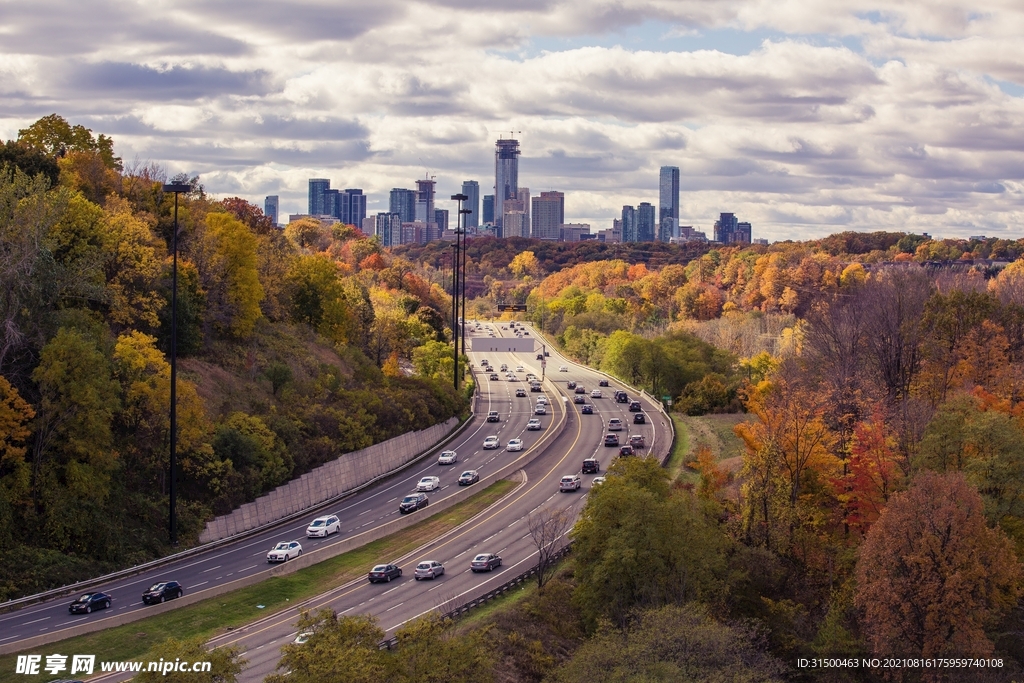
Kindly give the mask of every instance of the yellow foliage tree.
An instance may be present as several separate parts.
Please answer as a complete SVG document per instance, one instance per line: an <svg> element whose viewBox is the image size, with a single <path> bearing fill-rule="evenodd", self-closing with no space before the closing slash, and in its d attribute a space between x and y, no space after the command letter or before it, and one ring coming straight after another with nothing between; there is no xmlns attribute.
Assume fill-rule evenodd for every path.
<svg viewBox="0 0 1024 683"><path fill-rule="evenodd" d="M262 315L260 304L265 294L258 274L257 239L247 226L229 214L217 212L208 214L206 218L207 229L206 237L211 243L213 260L211 264L219 276L219 291L211 292L210 299L220 305L225 316L225 326L235 337L244 338L251 334L257 321Z"/></svg>
<svg viewBox="0 0 1024 683"><path fill-rule="evenodd" d="M161 264L158 248L159 243L146 223L134 215L128 201L112 196L107 202L103 218L102 251L110 318L113 322L129 328L140 324L155 328L159 323L157 314L165 302L156 290L161 271Z"/></svg>

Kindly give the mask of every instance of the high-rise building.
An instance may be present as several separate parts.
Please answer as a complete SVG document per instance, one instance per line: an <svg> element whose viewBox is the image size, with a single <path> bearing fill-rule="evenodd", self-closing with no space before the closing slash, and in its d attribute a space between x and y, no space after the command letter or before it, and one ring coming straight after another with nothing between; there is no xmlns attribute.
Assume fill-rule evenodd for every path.
<svg viewBox="0 0 1024 683"><path fill-rule="evenodd" d="M531 223L531 200L529 188L519 188L517 194L517 198L521 205L526 217L527 231Z"/></svg>
<svg viewBox="0 0 1024 683"><path fill-rule="evenodd" d="M494 195L484 195L482 202L482 220L483 224L494 224Z"/></svg>
<svg viewBox="0 0 1024 683"><path fill-rule="evenodd" d="M530 227L527 222L526 211L516 209L506 211L503 216L502 233L502 237L530 237ZM513 200L509 200L506 204L510 203Z"/></svg>
<svg viewBox="0 0 1024 683"><path fill-rule="evenodd" d="M720 219L714 223L714 241L726 244L733 242L733 235L736 231L738 221L733 213L720 213Z"/></svg>
<svg viewBox="0 0 1024 683"><path fill-rule="evenodd" d="M622 208L621 228L622 234L622 242L637 242L639 239L637 228L637 215L635 207L625 204Z"/></svg>
<svg viewBox="0 0 1024 683"><path fill-rule="evenodd" d="M382 246L387 247L396 246L401 244L401 234L402 222L401 217L398 213L392 212L378 212L375 218L375 226L374 233L378 238Z"/></svg>
<svg viewBox="0 0 1024 683"><path fill-rule="evenodd" d="M325 192L330 189L330 180L321 178L309 179L308 202L308 211L309 215L334 215L326 213L325 208Z"/></svg>
<svg viewBox="0 0 1024 683"><path fill-rule="evenodd" d="M399 188L394 188L390 191L389 206L389 212L400 214L402 222L413 222L415 219L416 193L414 190Z"/></svg>
<svg viewBox="0 0 1024 683"><path fill-rule="evenodd" d="M439 230L442 232L449 229L449 211L446 209L434 209L434 221L437 225Z"/></svg>
<svg viewBox="0 0 1024 683"><path fill-rule="evenodd" d="M675 231L679 218L679 168L672 166L664 166L660 168L659 191L658 240L666 242L672 237L676 236ZM672 219L671 223L666 222L666 219Z"/></svg>
<svg viewBox="0 0 1024 683"><path fill-rule="evenodd" d="M463 225L468 228L475 228L481 225L479 183L476 181L468 180L463 182L461 193L469 198L463 202L463 208L471 212L464 215Z"/></svg>
<svg viewBox="0 0 1024 683"><path fill-rule="evenodd" d="M323 193L323 208L322 215L335 217L341 220L341 206L342 202L340 196L341 192L337 189L326 189Z"/></svg>
<svg viewBox="0 0 1024 683"><path fill-rule="evenodd" d="M636 212L637 222L637 241L646 242L655 240L655 207L648 202L641 202L637 208Z"/></svg>
<svg viewBox="0 0 1024 683"><path fill-rule="evenodd" d="M564 222L564 193L555 191L541 192L540 196L532 198L532 230L531 237L539 239L556 241L560 239L560 227Z"/></svg>
<svg viewBox="0 0 1024 683"><path fill-rule="evenodd" d="M733 243L741 243L750 244L752 241L752 225L748 222L738 222L736 231L734 235Z"/></svg>
<svg viewBox="0 0 1024 683"><path fill-rule="evenodd" d="M279 221L279 196L275 195L270 196L266 196L265 199L264 213L271 221L274 225L278 225Z"/></svg>
<svg viewBox="0 0 1024 683"><path fill-rule="evenodd" d="M415 217L415 221L426 223L433 223L434 219L434 207L435 181L431 179L416 180L417 190Z"/></svg>
<svg viewBox="0 0 1024 683"><path fill-rule="evenodd" d="M339 216L343 223L352 225L361 226L363 220L366 216L366 195L364 195L362 189L354 188L348 188L341 193L342 209Z"/></svg>
<svg viewBox="0 0 1024 683"><path fill-rule="evenodd" d="M500 225L501 217L501 208L505 199L518 199L518 159L520 152L518 140L512 139L500 139L496 141L495 156L495 224Z"/></svg>

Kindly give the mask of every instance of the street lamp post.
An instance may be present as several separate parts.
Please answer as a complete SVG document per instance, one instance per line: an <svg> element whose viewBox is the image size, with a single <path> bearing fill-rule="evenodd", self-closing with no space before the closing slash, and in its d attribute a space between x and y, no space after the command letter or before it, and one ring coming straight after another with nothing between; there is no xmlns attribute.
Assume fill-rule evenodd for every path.
<svg viewBox="0 0 1024 683"><path fill-rule="evenodd" d="M463 227L462 231L464 235L463 242L462 281L461 310L463 323L461 332L463 353L466 354L465 331L466 309L466 258L468 254L468 234L467 219L463 217L462 221ZM458 216L466 216L473 212L469 209L465 209L459 208ZM462 203L469 198L464 195L456 195L454 196L463 198L459 200L460 208Z"/></svg>
<svg viewBox="0 0 1024 683"><path fill-rule="evenodd" d="M458 202L458 211L456 225L456 255L455 268L456 274L454 278L455 286L453 293L453 321L458 327L453 327L454 345L454 386L457 391L459 387L459 339L461 335L463 353L466 353L465 342L465 306L464 302L465 282L465 274L464 270L465 260L464 245L460 245L460 238L463 234L461 218L463 214L462 202L469 198L463 194L451 195L451 199ZM460 295L459 294L459 286L460 280L462 287L462 322L460 326L458 316ZM461 275L459 271L460 251L462 251L461 257L462 269Z"/></svg>
<svg viewBox="0 0 1024 683"><path fill-rule="evenodd" d="M169 490L169 538L172 546L177 545L176 494L176 455L177 435L176 412L176 342L177 306L177 260L178 214L179 195L191 191L190 184L163 184L163 192L174 193L174 224L172 238L172 305L171 334L170 421Z"/></svg>

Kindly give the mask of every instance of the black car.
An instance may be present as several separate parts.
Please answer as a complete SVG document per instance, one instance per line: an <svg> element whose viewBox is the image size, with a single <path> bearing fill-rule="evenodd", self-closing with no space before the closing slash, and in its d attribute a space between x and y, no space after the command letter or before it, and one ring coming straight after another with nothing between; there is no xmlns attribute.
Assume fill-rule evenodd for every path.
<svg viewBox="0 0 1024 683"><path fill-rule="evenodd" d="M544 358L543 354L537 354L536 356L536 360L544 360Z"/></svg>
<svg viewBox="0 0 1024 683"><path fill-rule="evenodd" d="M620 457L629 456L634 456L634 450L632 446L628 445L624 445L620 447L619 454Z"/></svg>
<svg viewBox="0 0 1024 683"><path fill-rule="evenodd" d="M605 379L603 379L599 381L599 386L602 387L608 387L609 385L609 381Z"/></svg>
<svg viewBox="0 0 1024 683"><path fill-rule="evenodd" d="M587 401L586 400L585 396L580 394L575 394L573 400L575 404L583 404Z"/></svg>
<svg viewBox="0 0 1024 683"><path fill-rule="evenodd" d="M598 460L594 458L588 458L583 461L581 472L584 474L597 474L600 470L600 465Z"/></svg>
<svg viewBox="0 0 1024 683"><path fill-rule="evenodd" d="M502 560L499 555L491 553L483 553L475 556L471 562L471 569L474 573L482 571L492 571L496 568L501 566Z"/></svg>
<svg viewBox="0 0 1024 683"><path fill-rule="evenodd" d="M614 395L615 401L619 403L629 403L629 398L625 391L617 390Z"/></svg>
<svg viewBox="0 0 1024 683"><path fill-rule="evenodd" d="M178 598L183 595L183 588L179 582L175 581L155 583L147 591L143 593L142 599L144 604L154 604L161 603L167 600Z"/></svg>
<svg viewBox="0 0 1024 683"><path fill-rule="evenodd" d="M636 400L629 402L629 411L634 412L642 411L642 407L640 402Z"/></svg>
<svg viewBox="0 0 1024 683"><path fill-rule="evenodd" d="M567 388L570 389L575 389L577 385L578 384L574 381L568 381L567 384Z"/></svg>
<svg viewBox="0 0 1024 683"><path fill-rule="evenodd" d="M390 564L375 565L368 574L369 583L382 582L389 582L402 576L402 569L396 565Z"/></svg>
<svg viewBox="0 0 1024 683"><path fill-rule="evenodd" d="M585 387L581 385L577 385L574 390L576 394L584 394L587 392L586 391Z"/></svg>
<svg viewBox="0 0 1024 683"><path fill-rule="evenodd" d="M99 609L105 609L111 607L112 598L107 594L99 592L95 593L88 593L81 596L69 605L69 613L75 614L80 613L85 613L87 614Z"/></svg>
<svg viewBox="0 0 1024 683"><path fill-rule="evenodd" d="M403 514L414 511L427 506L429 501L425 493L413 493L404 497L400 504L399 512Z"/></svg>
<svg viewBox="0 0 1024 683"><path fill-rule="evenodd" d="M467 486L475 483L479 481L479 473L475 470L467 470L461 474L458 480L458 484L461 486Z"/></svg>
<svg viewBox="0 0 1024 683"><path fill-rule="evenodd" d="M607 447L615 447L619 446L619 441L618 434L610 433L605 436L604 441L604 445Z"/></svg>
<svg viewBox="0 0 1024 683"><path fill-rule="evenodd" d="M644 412L639 412L634 415L633 420L634 424L645 424L646 421Z"/></svg>
<svg viewBox="0 0 1024 683"><path fill-rule="evenodd" d="M583 405L581 409L581 413L584 414L588 415L593 414L593 408L591 405L587 404Z"/></svg>

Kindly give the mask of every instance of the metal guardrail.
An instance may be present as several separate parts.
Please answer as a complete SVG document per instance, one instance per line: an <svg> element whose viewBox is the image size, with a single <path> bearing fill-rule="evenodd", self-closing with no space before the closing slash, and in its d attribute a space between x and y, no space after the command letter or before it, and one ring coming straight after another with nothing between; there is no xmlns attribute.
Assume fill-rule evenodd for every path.
<svg viewBox="0 0 1024 683"><path fill-rule="evenodd" d="M535 564L533 567L501 585L479 597L468 601L462 605L442 614L442 618L456 619L517 587L523 584L537 574L538 568ZM571 541L549 558L548 566L564 558L571 551ZM398 644L398 636L394 636L379 643L379 649L391 649Z"/></svg>

